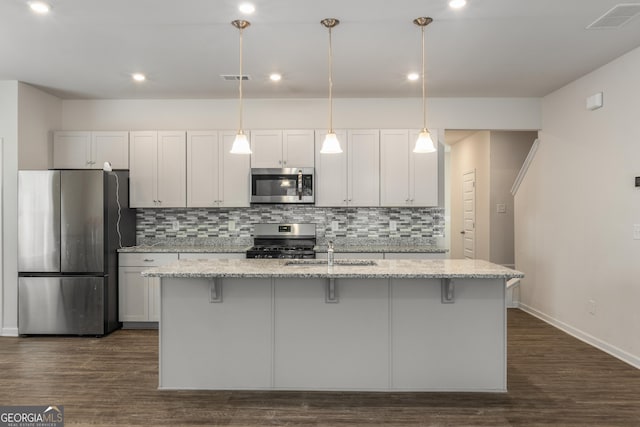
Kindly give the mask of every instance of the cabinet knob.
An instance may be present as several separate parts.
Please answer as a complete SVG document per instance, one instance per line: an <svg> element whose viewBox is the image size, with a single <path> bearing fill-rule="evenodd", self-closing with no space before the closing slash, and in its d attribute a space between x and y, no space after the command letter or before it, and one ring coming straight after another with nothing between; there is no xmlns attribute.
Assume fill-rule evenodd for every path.
<svg viewBox="0 0 640 427"><path fill-rule="evenodd" d="M287 163L286 159L283 163L285 166Z"/></svg>
<svg viewBox="0 0 640 427"><path fill-rule="evenodd" d="M280 164L282 164L282 161L280 160L277 162Z"/></svg>

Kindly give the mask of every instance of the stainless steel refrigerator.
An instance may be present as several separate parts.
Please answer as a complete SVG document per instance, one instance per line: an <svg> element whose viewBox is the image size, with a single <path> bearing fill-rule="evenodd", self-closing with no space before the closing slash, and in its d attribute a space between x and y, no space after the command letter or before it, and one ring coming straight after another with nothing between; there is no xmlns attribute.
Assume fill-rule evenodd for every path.
<svg viewBox="0 0 640 427"><path fill-rule="evenodd" d="M128 171L104 172L100 170L51 170L47 171L19 171L18 267L19 273L19 293L18 334L37 334L104 335L119 327L118 317L117 250L120 246L129 246L135 244L135 211L128 208Z"/></svg>

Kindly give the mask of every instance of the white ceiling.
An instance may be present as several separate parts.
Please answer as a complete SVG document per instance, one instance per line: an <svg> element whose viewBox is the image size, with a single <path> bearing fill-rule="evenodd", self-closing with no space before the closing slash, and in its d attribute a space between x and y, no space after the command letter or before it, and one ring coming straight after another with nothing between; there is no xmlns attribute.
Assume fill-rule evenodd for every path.
<svg viewBox="0 0 640 427"><path fill-rule="evenodd" d="M245 83L246 98L326 97L328 84L328 32L318 21L331 16L342 20L333 32L334 54L334 97L420 97L420 82L408 83L406 73L420 70L420 29L411 22L418 16L431 16L435 21L427 27L427 95L442 97L537 97L545 95L640 45L640 16L618 29L585 30L588 25L621 1L617 0L469 0L466 9L450 10L445 0L252 0L258 10L247 18L252 24L244 33L245 72L253 79ZM67 99L98 98L236 98L238 82L222 81L220 74L238 74L238 32L229 22L242 16L237 10L238 0L51 0L52 12L46 16L34 15L23 0L0 1L0 80L20 80ZM135 85L129 76L134 72L146 73L149 81ZM274 70L283 74L283 80L276 85L267 78Z"/></svg>

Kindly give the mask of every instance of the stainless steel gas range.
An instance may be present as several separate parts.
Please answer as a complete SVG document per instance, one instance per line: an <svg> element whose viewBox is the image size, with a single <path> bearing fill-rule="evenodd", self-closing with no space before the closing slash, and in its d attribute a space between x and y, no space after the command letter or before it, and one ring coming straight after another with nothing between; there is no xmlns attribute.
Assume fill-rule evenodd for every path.
<svg viewBox="0 0 640 427"><path fill-rule="evenodd" d="M316 258L314 248L316 244L316 228L315 224L256 224L254 231L254 246L247 251L246 258L268 258L311 259Z"/></svg>

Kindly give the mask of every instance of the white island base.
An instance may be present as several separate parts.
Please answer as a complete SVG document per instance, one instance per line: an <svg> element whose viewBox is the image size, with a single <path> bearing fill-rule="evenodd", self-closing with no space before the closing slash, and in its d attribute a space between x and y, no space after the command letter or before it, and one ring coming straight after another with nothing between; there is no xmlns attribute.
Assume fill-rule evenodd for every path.
<svg viewBox="0 0 640 427"><path fill-rule="evenodd" d="M329 278L304 277L288 278L201 278L163 277L161 297L159 388L165 389L251 390L427 391L506 392L506 333L505 278L455 278L450 280L439 278L334 278L335 294L330 295ZM450 283L453 293L448 295Z"/></svg>

